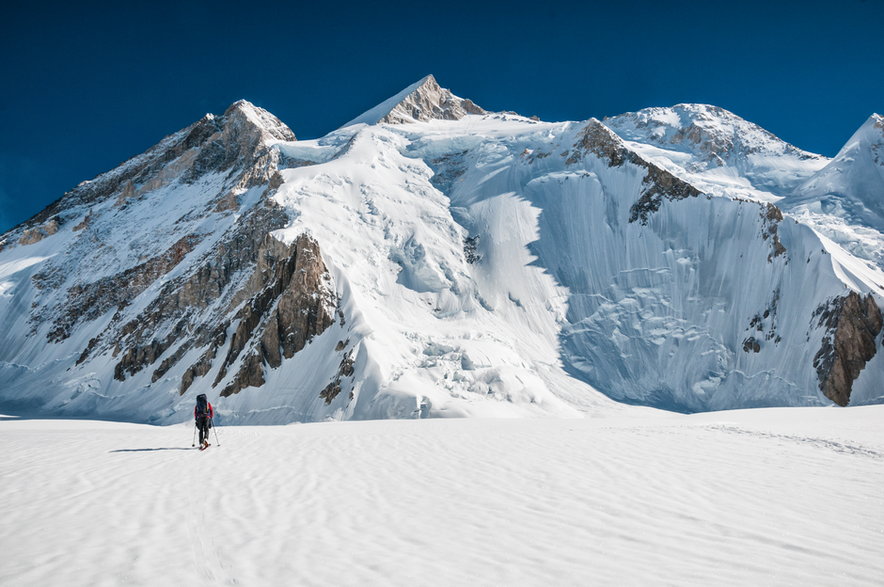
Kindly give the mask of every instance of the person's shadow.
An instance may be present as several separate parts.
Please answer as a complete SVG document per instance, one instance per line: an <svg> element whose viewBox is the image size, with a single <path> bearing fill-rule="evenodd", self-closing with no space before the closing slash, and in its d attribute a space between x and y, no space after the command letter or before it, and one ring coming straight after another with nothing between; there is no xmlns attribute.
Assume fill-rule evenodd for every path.
<svg viewBox="0 0 884 587"><path fill-rule="evenodd" d="M143 448L123 449L119 449L108 451L111 453L144 452L167 451L186 451L195 450L195 448L175 447L164 447L160 448Z"/></svg>

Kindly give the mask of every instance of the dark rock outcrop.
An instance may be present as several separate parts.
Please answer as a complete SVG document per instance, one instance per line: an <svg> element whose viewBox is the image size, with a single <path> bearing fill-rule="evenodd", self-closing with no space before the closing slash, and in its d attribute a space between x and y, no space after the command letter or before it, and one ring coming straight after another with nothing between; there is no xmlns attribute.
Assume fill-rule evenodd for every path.
<svg viewBox="0 0 884 587"><path fill-rule="evenodd" d="M618 167L627 162L646 170L641 197L631 206L629 222L639 221L646 225L650 215L659 209L663 199L678 200L690 197L696 197L701 194L700 190L669 172L646 160L627 147L623 140L594 117L587 123L566 160L566 164L573 164L588 153L592 154L608 163L613 167Z"/></svg>
<svg viewBox="0 0 884 587"><path fill-rule="evenodd" d="M378 120L378 123L400 124L417 121L442 120L458 120L469 114L486 114L486 111L470 100L457 97L448 90L440 87L434 76L430 75L423 79L419 86L409 94L387 114Z"/></svg>
<svg viewBox="0 0 884 587"><path fill-rule="evenodd" d="M773 293L771 301L768 307L761 312L754 315L750 320L748 329L754 333L746 340L757 341L756 336L761 337L765 340L772 340L776 345L781 341L781 337L778 333L778 313L781 293L779 288L776 288ZM744 350L746 350L746 345L744 340ZM755 345L750 345L753 349Z"/></svg>
<svg viewBox="0 0 884 587"><path fill-rule="evenodd" d="M269 198L282 183L279 167L280 153L270 146L274 140L295 140L295 135L272 115L241 100L219 117L209 115L110 172L82 184L54 205L70 215L78 207L77 219L84 218L83 204L114 197L114 207L126 207L130 201L171 182L196 182L209 173L225 173L222 184L206 194L205 209L192 212L188 222L214 214L239 214L238 220L208 247L204 244L198 258L192 258L176 278L166 279L137 316L126 310L134 300L183 261L207 235L188 234L169 249L126 270L92 283L70 286L66 300L33 316L35 324L52 315L51 341L66 339L78 323L100 317L117 308L107 327L83 349L77 364L103 354L115 357L114 377L121 381L151 367L151 382L162 380L192 349L202 349L198 359L184 369L179 389L182 394L196 379L217 370L217 386L235 364L237 372L224 393L235 393L246 386L263 384L263 369L278 367L332 322L336 300L316 242L303 236L289 247L267 235L288 225L288 215ZM40 291L50 291L65 282L65 272L54 267L32 279ZM251 188L266 186L262 199L243 210L239 195ZM89 231L91 210L76 229ZM88 235L101 247L100 235Z"/></svg>
<svg viewBox="0 0 884 587"><path fill-rule="evenodd" d="M234 301L250 296L234 318L238 323L230 342L227 353L214 384L218 385L225 378L227 371L247 347L252 349L243 361L233 380L222 391L222 396L227 396L238 392L245 387L263 385L265 367L276 368L303 348L312 337L322 332L333 323L336 301L331 285L331 279L323 261L316 241L303 234L289 246L268 235L259 253L258 264L246 287L235 296Z"/></svg>
<svg viewBox="0 0 884 587"><path fill-rule="evenodd" d="M766 240L770 239L772 251L768 256L768 262L772 262L774 258L786 253L787 251L780 241L778 234L778 224L783 221L782 211L776 206L770 203L762 204L762 209L761 213L763 225L762 238Z"/></svg>
<svg viewBox="0 0 884 587"><path fill-rule="evenodd" d="M337 373L334 378L320 393L320 397L325 400L326 405L330 405L335 398L339 395L342 390L342 380L345 378L352 378L354 371L354 361L351 350L345 354L341 362ZM350 400L354 396L351 388Z"/></svg>
<svg viewBox="0 0 884 587"><path fill-rule="evenodd" d="M188 278L174 281L138 318L122 326L116 336L105 335L105 344L113 340L118 361L115 367L115 379L122 380L157 362L172 348L177 349L162 361L152 374L152 382L159 381L189 349L206 347L199 359L185 369L178 389L183 394L197 377L206 376L213 368L218 351L227 348L212 387L223 382L241 354L248 353L238 364L237 372L221 393L226 397L246 387L263 385L265 368L276 368L303 348L312 337L322 332L333 323L336 301L331 284L331 278L324 264L316 241L303 235L289 246L265 234L256 253L251 275L220 309L217 319L195 320L195 311L211 306L213 302L224 298L236 270L212 272L211 263L236 260L237 256L224 256L230 245L221 247L214 259L203 265ZM98 343L94 338L81 356L80 363L97 349ZM236 325L228 339L227 333L232 323ZM164 326L174 319L178 319L171 328Z"/></svg>
<svg viewBox="0 0 884 587"><path fill-rule="evenodd" d="M178 345L177 352L165 359L151 378L155 381L176 364L188 350L209 345L219 346L225 342L226 330L217 325L229 323L230 300L256 265L260 247L267 233L285 226L288 216L278 207L268 201L248 210L239 223L219 240L210 250L194 262L190 271L165 283L157 296L135 317L120 326L117 315L98 340L92 340L79 359L81 363L90 357L115 347L114 355L128 356L126 365L117 369L118 374L124 376L135 374L153 363L152 356L160 356L173 346ZM189 322L188 335L177 338L168 336L169 326L182 320ZM134 291L124 288L109 300L123 307L128 304ZM66 314L77 316L78 308L68 308ZM201 320L197 314L208 312Z"/></svg>
<svg viewBox="0 0 884 587"><path fill-rule="evenodd" d="M286 225L288 215L268 200L249 210L234 228L192 265L190 272L169 281L137 317L114 327L115 318L101 336L94 338L80 356L79 362L111 349L117 360L114 377L120 381L158 363L151 376L153 383L165 376L191 349L204 349L199 359L184 370L178 390L183 394L197 378L218 367L213 386L223 383L231 367L237 366L237 372L221 394L229 395L264 382L264 368L277 368L333 322L336 300L317 242L303 234L288 246L268 234ZM181 240L166 253L121 274L74 290L71 303L51 336L65 336L76 321L97 317L115 305L123 309L133 298L176 265L199 240L190 238ZM215 361L220 351L223 361Z"/></svg>
<svg viewBox="0 0 884 587"><path fill-rule="evenodd" d="M760 344L756 338L752 336L746 338L743 342L742 347L744 352L750 352L759 353L761 349Z"/></svg>
<svg viewBox="0 0 884 587"><path fill-rule="evenodd" d="M69 336L72 328L79 322L96 319L112 308L126 306L158 279L165 275L185 258L201 240L201 235L188 235L180 239L161 255L154 257L127 270L86 285L71 287L68 291L68 302L63 313L56 319L48 335L49 342L60 342ZM34 277L37 283L41 282L42 277L38 275Z"/></svg>
<svg viewBox="0 0 884 587"><path fill-rule="evenodd" d="M853 383L867 363L876 353L876 339L882 328L882 314L871 293L864 297L854 291L844 296L830 300L828 304L818 308L814 316L819 318L818 325L827 329L820 349L815 356L813 364L817 372L821 391L836 404L843 406L848 405Z"/></svg>
<svg viewBox="0 0 884 587"><path fill-rule="evenodd" d="M482 255L478 252L478 248L480 240L480 236L478 235L465 237L463 244L465 258L468 264L475 264L482 260Z"/></svg>
<svg viewBox="0 0 884 587"><path fill-rule="evenodd" d="M645 179L644 186L640 199L634 203L630 210L629 222L639 221L643 224L647 224L648 216L659 209L663 199L676 200L698 196L702 193L693 186L675 176L669 172L650 163L647 163L648 172Z"/></svg>
<svg viewBox="0 0 884 587"><path fill-rule="evenodd" d="M469 151L459 151L459 152L447 154L443 156L427 160L426 163L434 171L434 175L429 179L433 186L446 195L451 195L453 189L456 183L464 174L468 170L467 156Z"/></svg>

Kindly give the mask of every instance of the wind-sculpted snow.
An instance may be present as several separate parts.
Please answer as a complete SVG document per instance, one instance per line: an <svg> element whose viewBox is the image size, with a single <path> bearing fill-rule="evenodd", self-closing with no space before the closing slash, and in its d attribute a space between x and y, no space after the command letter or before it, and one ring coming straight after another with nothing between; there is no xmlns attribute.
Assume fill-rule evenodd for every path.
<svg viewBox="0 0 884 587"><path fill-rule="evenodd" d="M571 416L616 408L610 399L687 411L763 406L881 403L884 362L880 329L861 327L879 321L884 272L850 252L863 245L851 216L841 218L852 230L834 243L816 223L803 224L814 197L793 191L851 176L847 161L875 162L875 118L833 162L799 150L728 111L692 104L581 122L547 123L509 113L484 114L426 77L356 121L317 140L301 141L270 113L240 101L221 116L208 116L119 167L77 188L36 218L4 235L0 258L0 315L9 326L0 336L0 373L10 384L0 391L0 405L15 411L107 417L166 423L187 419L194 394L207 392L227 421L242 424L341 419L549 415ZM852 296L863 296L863 320L832 310L823 321L820 308L833 308Z"/></svg>
<svg viewBox="0 0 884 587"><path fill-rule="evenodd" d="M219 427L207 452L190 448L192 425L158 427L104 422L0 418L0 500L6 507L0 533L0 583L7 585L187 585L204 583L238 585L657 585L879 585L884 572L882 556L884 441L880 429L884 405L844 410L794 408L683 415L632 407L618 416L583 419L389 421L326 423L273 427Z"/></svg>

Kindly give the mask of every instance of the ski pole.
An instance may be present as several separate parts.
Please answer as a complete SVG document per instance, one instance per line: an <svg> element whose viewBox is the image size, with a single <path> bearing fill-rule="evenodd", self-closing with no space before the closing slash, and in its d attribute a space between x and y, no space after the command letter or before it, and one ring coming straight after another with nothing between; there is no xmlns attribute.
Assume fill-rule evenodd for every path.
<svg viewBox="0 0 884 587"><path fill-rule="evenodd" d="M218 438L216 425L215 427L214 422L214 420L212 419L209 421L212 423L212 427L216 440L216 444L219 448L220 446L220 442Z"/></svg>
<svg viewBox="0 0 884 587"><path fill-rule="evenodd" d="M197 431L196 422L194 425L194 430L192 442L192 447L195 447L196 435Z"/></svg>

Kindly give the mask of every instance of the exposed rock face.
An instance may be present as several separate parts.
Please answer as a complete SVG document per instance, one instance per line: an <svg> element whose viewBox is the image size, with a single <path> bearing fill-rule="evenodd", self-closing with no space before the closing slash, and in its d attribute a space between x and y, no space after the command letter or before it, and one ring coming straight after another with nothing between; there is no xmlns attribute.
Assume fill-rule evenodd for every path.
<svg viewBox="0 0 884 587"><path fill-rule="evenodd" d="M480 235L475 235L473 236L464 237L464 253L467 263L474 264L482 260L482 255L478 252L478 248L480 240Z"/></svg>
<svg viewBox="0 0 884 587"><path fill-rule="evenodd" d="M458 120L469 114L486 114L487 112L470 100L457 97L448 90L440 87L433 76L429 75L408 87L399 93L347 123L344 127L359 124L399 124L433 120Z"/></svg>
<svg viewBox="0 0 884 587"><path fill-rule="evenodd" d="M238 293L234 300L253 293L234 319L239 322L231 338L229 348L214 385L223 381L228 368L235 364L237 357L250 346L252 350L244 360L233 381L224 388L221 395L226 396L236 393L245 387L263 385L263 366L274 368L280 366L284 358L290 358L304 347L312 337L322 332L333 323L336 302L331 283L331 278L322 260L317 243L307 236L302 236L289 246L268 236L259 254L258 264L245 289Z"/></svg>
<svg viewBox="0 0 884 587"><path fill-rule="evenodd" d="M486 114L486 111L468 99L463 99L453 95L450 91L439 86L434 76L430 75L423 79L419 86L408 95L385 116L380 119L379 123L399 124L418 121L441 120L458 120L469 114Z"/></svg>
<svg viewBox="0 0 884 587"><path fill-rule="evenodd" d="M158 279L167 273L184 259L202 239L199 235L187 235L178 241L162 255L150 259L134 267L115 275L104 278L96 282L70 288L68 292L68 301L62 314L55 320L54 325L48 336L49 342L58 342L68 337L73 326L79 322L96 319L110 309L127 305Z"/></svg>
<svg viewBox="0 0 884 587"><path fill-rule="evenodd" d="M647 224L649 215L658 210L663 199L675 200L698 196L702 193L693 186L654 164L649 162L627 147L621 138L593 117L585 126L565 163L574 165L585 153L590 153L608 162L614 167L618 167L627 162L643 168L647 171L641 197L632 205L629 222L639 221L643 224Z"/></svg>
<svg viewBox="0 0 884 587"><path fill-rule="evenodd" d="M461 151L459 152L428 160L427 163L434 171L434 175L430 180L433 185L442 192L447 194L451 193L454 185L463 175L467 169L466 158L468 151Z"/></svg>
<svg viewBox="0 0 884 587"><path fill-rule="evenodd" d="M630 222L639 221L643 224L647 223L649 215L658 210L664 199L675 200L698 196L702 193L693 186L675 176L669 172L653 164L646 162L648 173L645 179L645 187L640 198L632 207L630 213Z"/></svg>
<svg viewBox="0 0 884 587"><path fill-rule="evenodd" d="M180 383L180 393L186 391L197 377L205 376L217 365L219 371L213 386L221 384L241 353L252 350L239 366L233 381L224 388L224 395L235 393L247 386L262 385L264 366L274 368L303 348L310 339L332 324L336 302L331 281L315 241L303 235L290 245L285 245L267 234L285 225L287 216L275 205L268 203L252 210L234 230L199 261L191 273L168 282L161 291L134 320L109 328L98 338L91 341L80 357L79 363L111 348L118 361L115 367L115 379L122 380L156 364L164 355L168 355L153 371L152 381L160 380L191 348L206 348L199 359L185 370ZM96 317L114 305L125 305L179 259L185 240L160 259L153 259L122 275L107 279L71 294L78 302L71 305L54 333L59 337L67 333L74 322ZM215 363L216 355L227 347L223 362ZM194 320L200 312L207 318Z"/></svg>
<svg viewBox="0 0 884 587"><path fill-rule="evenodd" d="M275 164L280 155L266 145L274 141L295 141L295 135L287 126L267 111L241 100L229 107L221 117L208 114L190 126L165 138L149 150L128 160L114 169L82 183L23 224L9 231L7 240L22 245L31 244L55 232L59 223L69 221L78 208L116 196L116 202L120 205L176 180L193 181L209 172L227 172L240 175L236 187L243 189L266 183L276 170Z"/></svg>
<svg viewBox="0 0 884 587"><path fill-rule="evenodd" d="M627 161L634 162L643 160L625 146L622 140L595 118L591 118L587 123L580 134L572 152L566 161L569 165L577 163L586 153L591 153L608 162L614 167L618 167Z"/></svg>
<svg viewBox="0 0 884 587"><path fill-rule="evenodd" d="M90 224L93 218L92 212L91 211L85 216L81 222L76 225L73 229L75 232L86 229Z"/></svg>
<svg viewBox="0 0 884 587"><path fill-rule="evenodd" d="M121 382L150 368L152 384L180 372L179 390L183 394L196 379L212 374L213 387L223 386L223 396L264 383L264 370L278 367L332 323L337 300L317 243L305 235L288 245L268 235L288 225L290 217L270 199L283 180L279 172L281 155L273 142L295 140L294 134L271 114L244 101L233 104L221 117L209 115L110 172L75 188L37 217L7 235L21 246L55 233L62 222L76 217L76 256L109 247L112 259L120 243L107 246L97 209L116 214L162 188L196 184L204 199L166 230L216 223L225 216L237 215L227 231L186 233L167 249L148 258L136 242L130 249L141 252L141 262L90 283L78 283L75 265L60 257L31 278L50 301L31 312L33 328L48 320L53 324L47 335L50 342L63 342L81 325L112 313L108 325L81 350L76 365L104 356L114 359L113 378ZM239 197L255 187L248 205ZM66 295L52 297L52 292L66 288ZM195 361L189 351L200 351Z"/></svg>
<svg viewBox="0 0 884 587"><path fill-rule="evenodd" d="M762 337L764 341L773 341L774 344L779 344L782 340L777 330L778 322L778 309L781 293L779 288L774 290L772 298L768 307L761 312L755 314L750 321L748 330L754 333L743 341L743 350L747 352L751 350L756 353L761 351Z"/></svg>
<svg viewBox="0 0 884 587"><path fill-rule="evenodd" d="M867 363L876 353L876 339L882 328L882 315L871 293L864 298L854 291L847 295L830 301L828 305L819 307L816 313L819 317L819 325L827 327L827 333L822 342L822 346L814 358L814 366L818 374L821 391L836 404L843 406L848 405L853 383Z"/></svg>
<svg viewBox="0 0 884 587"><path fill-rule="evenodd" d="M339 366L338 372L335 377L320 393L320 397L325 400L326 405L330 405L335 398L339 395L342 390L343 379L348 378L352 379L354 372L354 361L352 357L352 351L348 351L344 356ZM351 386L350 399L353 397L352 387ZM335 350L342 350L344 345L338 345L341 347Z"/></svg>
<svg viewBox="0 0 884 587"><path fill-rule="evenodd" d="M315 241L303 235L290 245L285 245L262 230L243 230L217 246L194 273L168 283L162 293L135 319L119 327L109 329L99 338L91 341L80 357L80 363L112 345L118 360L114 371L116 379L123 380L153 365L166 356L152 374L152 381L160 380L191 348L205 348L199 359L184 370L179 388L183 394L198 377L204 376L217 367L213 388L224 382L230 368L238 366L233 380L224 388L222 395L232 395L245 387L263 385L265 367L275 368L302 349L312 337L322 332L333 322L336 303L331 280ZM252 228L274 226L274 212L268 211L244 226ZM193 318L204 309L209 309L209 319L197 321ZM215 362L218 352L227 348L222 362ZM240 276L250 267L250 275L244 282ZM247 356L238 364L237 359L247 350ZM126 299L124 288L120 294Z"/></svg>
<svg viewBox="0 0 884 587"><path fill-rule="evenodd" d="M772 251L768 256L768 262L772 262L774 258L787 253L786 249L779 240L778 231L778 225L784 219L781 210L773 204L768 203L763 205L762 210L762 217L763 225L762 238L766 240L770 239Z"/></svg>
<svg viewBox="0 0 884 587"><path fill-rule="evenodd" d="M760 344L755 337L751 336L743 340L743 345L742 347L744 352L752 352L756 353L760 352L761 348Z"/></svg>
<svg viewBox="0 0 884 587"><path fill-rule="evenodd" d="M42 240L46 237L57 233L59 226L58 218L51 218L43 224L29 228L23 231L19 239L19 244L26 245L33 244Z"/></svg>

